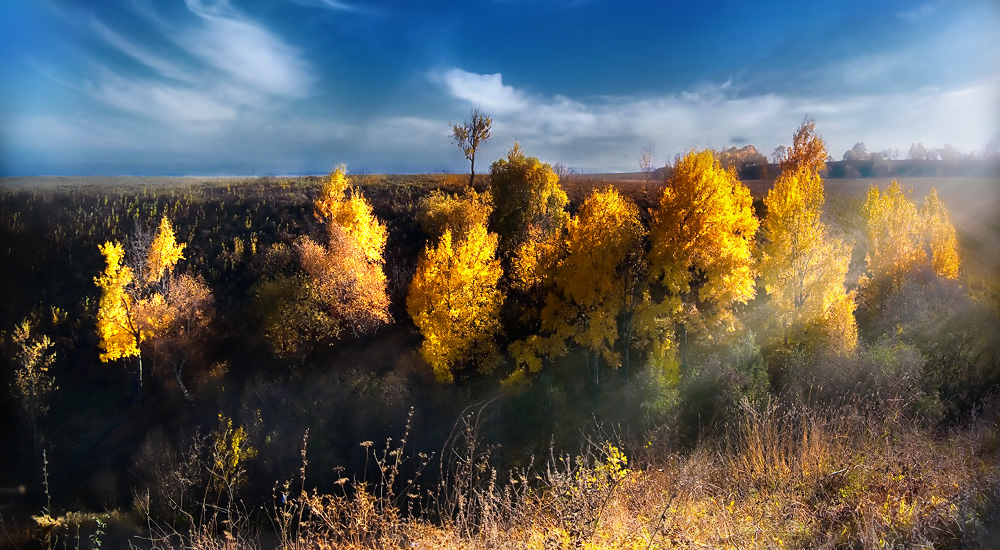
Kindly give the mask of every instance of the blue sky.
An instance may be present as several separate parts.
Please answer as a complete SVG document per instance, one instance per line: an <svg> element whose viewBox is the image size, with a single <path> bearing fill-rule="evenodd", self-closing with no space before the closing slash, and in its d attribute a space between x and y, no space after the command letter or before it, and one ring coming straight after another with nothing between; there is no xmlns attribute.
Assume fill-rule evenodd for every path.
<svg viewBox="0 0 1000 550"><path fill-rule="evenodd" d="M463 172L468 163L449 139L450 122L461 122L475 105L494 115L494 135L477 165L482 172L518 139L528 154L586 172L637 171L643 148L652 143L657 165L690 148L755 144L764 154L787 142L805 115L813 117L836 159L861 140L872 150L899 149L903 157L912 142L980 151L1000 136L1000 5L994 0L791 2L654 2L635 0L476 0L425 2L406 0L95 0L0 1L0 175L87 174L127 175L320 174L343 162L350 172Z"/></svg>

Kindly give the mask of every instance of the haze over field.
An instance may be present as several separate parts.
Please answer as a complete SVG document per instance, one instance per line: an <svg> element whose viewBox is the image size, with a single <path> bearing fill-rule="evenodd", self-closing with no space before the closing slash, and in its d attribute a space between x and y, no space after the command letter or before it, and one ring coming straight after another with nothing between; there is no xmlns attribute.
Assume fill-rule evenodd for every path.
<svg viewBox="0 0 1000 550"><path fill-rule="evenodd" d="M793 2L769 6L551 0L413 3L385 0L366 2L319 0L256 3L234 0L75 2L46 0L38 2L4 2L0 9L0 175L79 174L193 175L325 173L342 161L354 172L462 172L466 162L449 141L450 127L477 105L495 116L494 134L485 158L501 157L515 139L539 158L587 172L635 171L642 149L652 143L657 166L692 147L724 148L753 143L766 155L807 115L814 117L835 157L862 140L870 150L899 149L903 155L913 141L937 148L949 144L966 153L997 143L1000 88L1000 9L993 0L906 2L843 2L821 7Z"/></svg>

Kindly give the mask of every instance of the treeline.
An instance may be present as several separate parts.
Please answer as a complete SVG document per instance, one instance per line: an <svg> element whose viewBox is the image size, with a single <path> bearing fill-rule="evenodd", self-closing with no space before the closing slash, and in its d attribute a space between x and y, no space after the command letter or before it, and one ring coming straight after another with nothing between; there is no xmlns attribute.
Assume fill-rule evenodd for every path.
<svg viewBox="0 0 1000 550"><path fill-rule="evenodd" d="M843 154L843 160L834 160L833 155L827 155L825 168L820 175L826 179L891 178L978 178L993 177L1000 172L1000 157L991 149L980 155L975 154L965 155L948 146L943 149L928 150L921 144L913 144L906 159L899 159L899 151L885 151L869 153L863 143L859 143ZM723 167L735 169L741 180L772 180L782 173L781 160L787 153L788 147L778 146L769 158L759 152L753 144L740 148L732 147L718 151L717 155ZM662 180L669 176L670 165L656 171L656 176Z"/></svg>

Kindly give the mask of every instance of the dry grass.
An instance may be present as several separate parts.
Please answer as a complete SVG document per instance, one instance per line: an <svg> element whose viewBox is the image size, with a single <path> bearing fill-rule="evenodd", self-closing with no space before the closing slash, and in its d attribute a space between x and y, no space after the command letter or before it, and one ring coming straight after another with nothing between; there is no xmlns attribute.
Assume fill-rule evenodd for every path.
<svg viewBox="0 0 1000 550"><path fill-rule="evenodd" d="M863 415L855 408L820 410L804 407L754 406L744 403L738 427L726 436L703 441L689 453L664 451L665 442L647 441L630 461L618 443L595 437L578 456L551 455L541 471L515 473L503 484L488 463L489 450L474 446L478 419L473 413L459 421L459 435L444 452L454 457L447 484L422 494L414 482L397 479L405 441L372 455L383 475L373 483L341 479L337 496L302 490L296 496L283 485L273 515L282 549L368 548L581 548L598 549L675 548L873 548L958 547L980 546L988 535L984 526L997 495L997 423L985 423L946 434L930 432L888 407ZM225 538L189 537L191 548L227 547ZM410 505L422 500L422 511Z"/></svg>

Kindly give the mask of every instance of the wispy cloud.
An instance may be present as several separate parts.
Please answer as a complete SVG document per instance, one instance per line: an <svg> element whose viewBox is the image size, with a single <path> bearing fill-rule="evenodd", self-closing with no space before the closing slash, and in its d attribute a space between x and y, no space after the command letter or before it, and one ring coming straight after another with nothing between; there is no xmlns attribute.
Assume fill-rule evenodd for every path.
<svg viewBox="0 0 1000 550"><path fill-rule="evenodd" d="M355 12L360 11L358 6L337 0L289 0L293 3L304 6L310 7L332 9L330 10L340 11Z"/></svg>
<svg viewBox="0 0 1000 550"><path fill-rule="evenodd" d="M311 79L306 63L300 59L298 52L263 26L243 16L225 2L207 5L198 0L187 0L187 7L202 20L200 25L179 34L177 44L208 65L241 82L265 93L291 97L303 97L307 95Z"/></svg>
<svg viewBox="0 0 1000 550"><path fill-rule="evenodd" d="M97 35L107 43L125 55L139 62L164 77L177 80L190 82L194 80L190 70L182 67L177 64L147 50L108 27L94 16L90 20L90 26Z"/></svg>
<svg viewBox="0 0 1000 550"><path fill-rule="evenodd" d="M246 110L270 110L278 99L296 100L309 96L314 81L309 66L298 51L266 27L241 13L224 0L212 3L195 0L186 0L186 7L193 17L185 21L169 20L159 15L151 5L138 2L133 6L155 35L140 38L133 30L129 36L94 16L88 18L82 27L126 58L139 63L148 70L145 74L116 62L113 58L98 57L92 53L80 54L91 68L89 78L74 87L113 108L179 127L191 124L234 122ZM164 45L156 53L149 47L150 38ZM189 128L201 132L202 125Z"/></svg>
<svg viewBox="0 0 1000 550"><path fill-rule="evenodd" d="M903 10L896 13L897 17L904 20L913 21L929 16L938 10L942 2L927 2L916 6L908 10Z"/></svg>
<svg viewBox="0 0 1000 550"><path fill-rule="evenodd" d="M520 140L532 154L587 170L635 170L644 144L651 139L664 156L696 147L725 147L749 137L765 154L780 143L787 143L804 115L812 115L835 157L859 140L875 148L904 146L913 141L951 143L963 150L980 150L993 136L998 115L993 99L1000 88L1000 80L993 78L955 89L823 98L785 94L735 95L729 82L677 94L643 98L622 97L575 100L558 95L550 97L531 96L503 83L501 74L478 75L457 69L445 73L444 85L449 96L493 112L497 121L493 142Z"/></svg>

